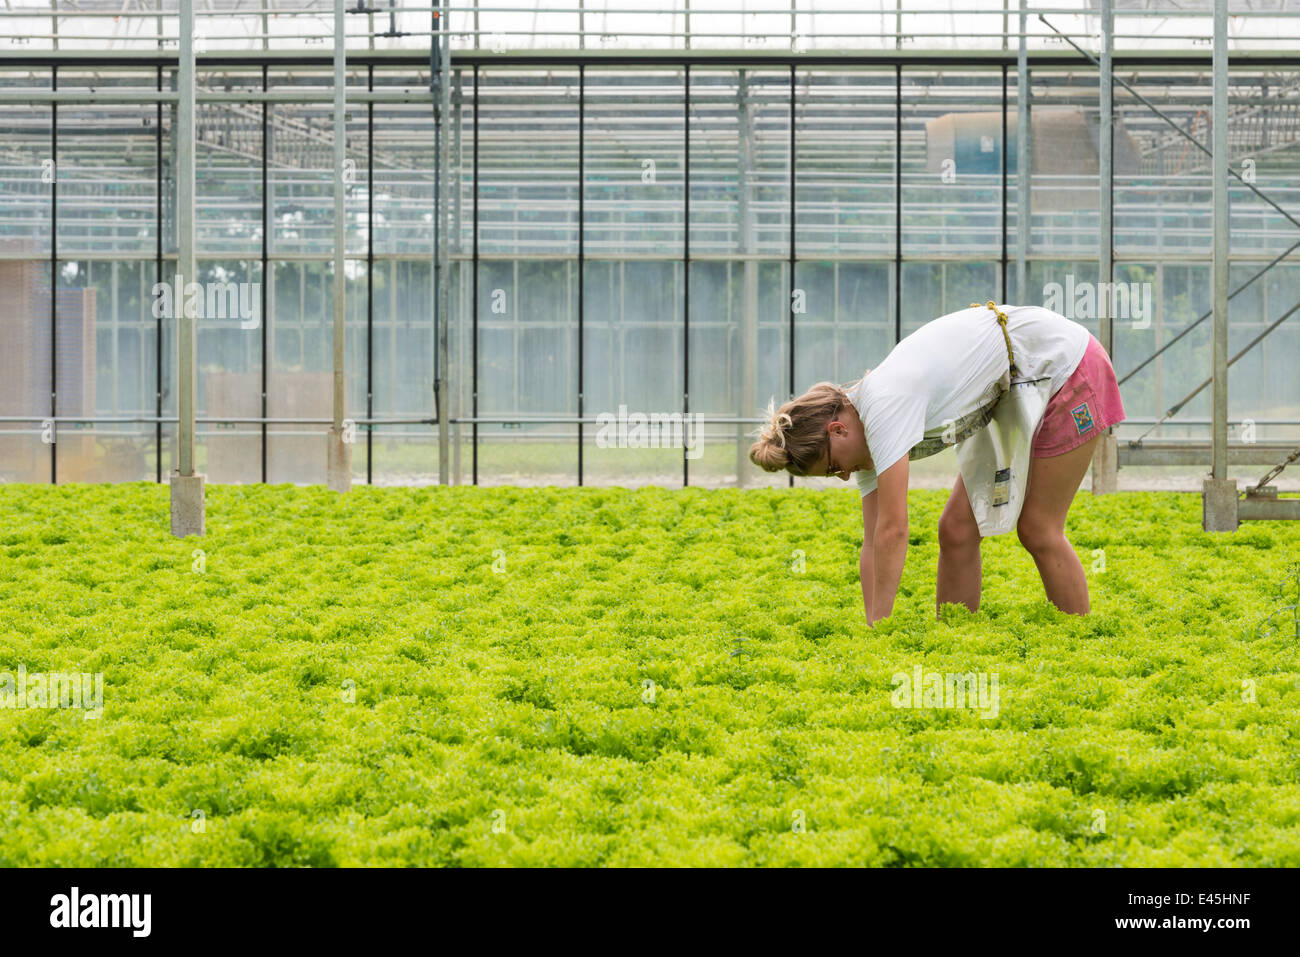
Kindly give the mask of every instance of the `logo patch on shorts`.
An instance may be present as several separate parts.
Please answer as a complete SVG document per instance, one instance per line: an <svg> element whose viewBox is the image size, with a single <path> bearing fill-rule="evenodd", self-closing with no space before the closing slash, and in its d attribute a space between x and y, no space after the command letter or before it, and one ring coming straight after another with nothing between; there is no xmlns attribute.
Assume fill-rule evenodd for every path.
<svg viewBox="0 0 1300 957"><path fill-rule="evenodd" d="M1086 402L1070 410L1074 420L1077 429L1080 434L1086 433L1094 427L1094 423L1090 413Z"/></svg>

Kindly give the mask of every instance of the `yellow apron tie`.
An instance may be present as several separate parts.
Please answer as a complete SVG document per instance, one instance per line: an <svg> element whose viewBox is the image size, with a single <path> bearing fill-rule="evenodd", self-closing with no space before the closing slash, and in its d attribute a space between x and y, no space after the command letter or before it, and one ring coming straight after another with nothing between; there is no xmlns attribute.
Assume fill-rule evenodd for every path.
<svg viewBox="0 0 1300 957"><path fill-rule="evenodd" d="M1005 313L998 309L996 303L992 300L988 300L985 305L995 313L1005 341L1008 355L1010 373L1013 378L1020 374L1014 362L1010 340L1007 330L1007 324L1008 318ZM979 303L971 303L971 308L979 308Z"/></svg>

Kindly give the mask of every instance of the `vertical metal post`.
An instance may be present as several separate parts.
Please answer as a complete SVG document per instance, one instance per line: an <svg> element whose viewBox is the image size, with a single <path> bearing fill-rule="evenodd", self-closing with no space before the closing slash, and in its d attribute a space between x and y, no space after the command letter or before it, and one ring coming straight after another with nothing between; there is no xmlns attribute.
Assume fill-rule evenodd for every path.
<svg viewBox="0 0 1300 957"><path fill-rule="evenodd" d="M351 490L351 442L344 430L346 392L345 351L346 286L345 282L346 206L347 178L345 174L346 146L346 36L344 0L334 0L333 117L334 218L333 229L334 261L333 292L333 422L328 439L327 484L331 489L341 492Z"/></svg>
<svg viewBox="0 0 1300 957"><path fill-rule="evenodd" d="M176 216L178 258L173 288L174 312L177 322L178 366L178 467L171 475L170 504L171 531L174 536L203 535L205 528L204 476L195 473L196 339L195 330L195 312L197 305L188 293L192 287L195 297L201 296L196 275L195 244L195 62L193 0L179 0L178 98L176 111L177 189Z"/></svg>
<svg viewBox="0 0 1300 957"><path fill-rule="evenodd" d="M50 330L50 423L51 432L50 455L51 484L57 484L57 391L58 383L57 366L58 344L57 309L58 270L58 102L51 102L51 159L54 174L51 180L51 230L49 286L50 292L49 316ZM58 69L55 65L51 70L52 78L52 91L58 91Z"/></svg>
<svg viewBox="0 0 1300 957"><path fill-rule="evenodd" d="M164 232L163 209L163 151L162 142L163 108L161 98L156 105L155 123L156 127L155 150L156 174L155 178L156 200L155 283L164 282L163 267L163 238ZM163 363L163 319L160 313L155 322L155 401L155 477L158 484L162 484L162 426L163 396L162 385ZM156 67L156 90L162 91L162 65ZM159 34L161 37L161 19Z"/></svg>
<svg viewBox="0 0 1300 957"><path fill-rule="evenodd" d="M741 354L740 399L737 416L746 416L757 395L758 321L757 262L748 255L755 250L755 216L751 193L757 154L753 114L750 106L748 73L744 68L737 72L738 139L736 181L737 185L737 200L738 252L743 256L741 268L742 304L738 330ZM747 457L744 425L736 424L737 487L745 487L752 466Z"/></svg>
<svg viewBox="0 0 1300 957"><path fill-rule="evenodd" d="M177 307L180 366L178 370L179 470L182 476L194 475L194 448L196 385L195 319L186 291L188 284L195 281L195 129L195 55L193 39L193 0L180 0L180 18L179 39L180 53L178 79L179 93L177 117L178 164L177 187L177 267L178 279L174 297Z"/></svg>
<svg viewBox="0 0 1300 957"><path fill-rule="evenodd" d="M789 287L787 291L788 329L789 351L788 355L789 369L789 396L792 400L796 393L795 370L796 366L795 349L795 319L794 300L796 285L796 73L793 61L790 66L789 85L789 193ZM788 486L793 487L793 473L788 475Z"/></svg>
<svg viewBox="0 0 1300 957"><path fill-rule="evenodd" d="M1028 255L1031 238L1032 170L1030 101L1031 95L1027 57L1028 0L1020 0L1019 19L1019 42L1017 64L1017 225L1016 301L1022 304L1031 302L1028 291Z"/></svg>
<svg viewBox="0 0 1300 957"><path fill-rule="evenodd" d="M1213 82L1213 326L1213 443L1212 476L1216 479L1226 479L1226 434L1228 387L1227 374L1229 249L1228 140L1227 103L1228 63L1226 45L1226 0L1216 0L1214 15Z"/></svg>
<svg viewBox="0 0 1300 957"><path fill-rule="evenodd" d="M585 240L585 65L579 64L578 127L578 241L577 286L577 415L579 422L577 427L578 441L577 483L580 487L583 483L583 425L581 421L584 414L584 332Z"/></svg>
<svg viewBox="0 0 1300 957"><path fill-rule="evenodd" d="M1227 0L1215 0L1214 6L1212 131L1213 209L1213 362L1212 467L1211 476L1203 484L1203 528L1208 531L1228 531L1237 529L1238 521L1236 482L1227 478L1228 336L1229 227L1227 98L1228 92Z"/></svg>
<svg viewBox="0 0 1300 957"><path fill-rule="evenodd" d="M1008 130L1008 69L1004 63L1001 72L1001 139L999 147L1000 157L1000 243L999 303L1007 303L1008 239L1007 232L1008 178L1007 134ZM1004 43L1005 45L1006 9L1004 4Z"/></svg>
<svg viewBox="0 0 1300 957"><path fill-rule="evenodd" d="M367 105L367 243L366 336L366 415L369 420L374 417L373 386L373 324L374 252L374 104L371 100ZM368 426L366 432L366 484L373 484L373 427ZM374 66L370 64L367 70L367 90L373 92Z"/></svg>
<svg viewBox="0 0 1300 957"><path fill-rule="evenodd" d="M449 32L446 28L447 3L438 3L441 12L435 14L433 35L430 42L438 51L436 72L430 76L438 97L435 113L435 143L437 172L435 176L435 305L434 310L437 351L435 387L439 438L439 480L442 485L450 482L450 412L448 402L448 338L450 298L449 288L448 247L445 224L445 193L442 182L449 163L449 136L442 133L450 111L450 85L447 81L450 53Z"/></svg>
<svg viewBox="0 0 1300 957"><path fill-rule="evenodd" d="M1112 310L1114 269L1113 256L1113 129L1114 123L1112 54L1114 25L1113 0L1101 0L1101 49L1099 82L1100 86L1098 130L1099 192L1099 289L1097 300L1099 311L1099 340L1109 355L1114 355ZM1118 463L1117 441L1112 428L1107 428L1102 434L1095 451L1092 464L1092 493L1108 494L1118 491L1117 479Z"/></svg>
<svg viewBox="0 0 1300 957"><path fill-rule="evenodd" d="M894 173L895 197L895 232L894 283L895 287L894 316L894 345L902 339L902 284L902 198L901 139L902 135L901 126L902 104L901 89L902 65L896 63L895 144L895 169Z"/></svg>
<svg viewBox="0 0 1300 957"><path fill-rule="evenodd" d="M690 161L690 64L684 65L683 110L684 135L683 182L684 197L683 216L683 441L683 487L689 486L689 460L686 446L687 430L689 426L690 402L689 398L690 380ZM702 445L703 435L696 435L696 441Z"/></svg>
<svg viewBox="0 0 1300 957"><path fill-rule="evenodd" d="M476 63L474 70L473 107L474 121L472 149L473 153L472 233L471 322L471 418L475 420L471 425L472 455L472 483L478 484L478 446L479 442L478 405L478 333L479 311L478 299L479 289L479 151L480 109L479 89L480 83L480 68Z"/></svg>
<svg viewBox="0 0 1300 957"><path fill-rule="evenodd" d="M1099 338L1107 353L1113 355L1113 318L1111 314L1111 284L1113 280L1113 148L1113 99L1112 54L1114 18L1111 0L1101 0L1101 38L1098 149L1099 173L1099 275L1100 291L1098 297L1099 319Z"/></svg>
<svg viewBox="0 0 1300 957"><path fill-rule="evenodd" d="M261 171L262 215L261 267L262 271L260 293L261 319L260 324L260 415L265 420L268 416L268 396L269 374L268 357L269 291L272 280L269 264L269 248L271 229L268 183L269 177L269 116L270 104L264 101L261 105ZM260 426L260 475L263 485L268 481L268 423L263 421ZM268 90L268 66L262 65L262 89L264 93Z"/></svg>
<svg viewBox="0 0 1300 957"><path fill-rule="evenodd" d="M449 480L450 423L449 380L449 332L451 320L450 303L450 247L446 209L447 187L444 183L441 187L442 204L438 208L441 241L438 250L440 263L439 312L443 319L439 337L439 356L442 391L439 404L440 416L439 432L440 472L445 477L444 482ZM436 38L440 52L439 62L440 126L446 126L450 119L451 85L449 81L451 60L450 0L441 1L440 33ZM451 138L448 131L444 130L440 142L440 179L445 179L450 168Z"/></svg>
<svg viewBox="0 0 1300 957"><path fill-rule="evenodd" d="M455 136L453 146L456 174L454 216L456 227L453 233L457 252L463 251L463 203L464 169L463 130L465 98L464 87L465 71L455 71L456 93L454 115ZM457 273L461 278L455 299L454 313L457 317L457 332L454 339L449 335L449 344L457 360L455 364L458 375L458 383L463 380L462 371L465 367L464 344L464 318L468 313L467 298L470 294L463 262L457 267ZM449 436L451 484L460 484L463 476L462 461L463 444L462 439L463 433L459 424L451 424ZM463 417L464 389L459 387L449 392L455 419ZM452 364L449 357L449 369Z"/></svg>

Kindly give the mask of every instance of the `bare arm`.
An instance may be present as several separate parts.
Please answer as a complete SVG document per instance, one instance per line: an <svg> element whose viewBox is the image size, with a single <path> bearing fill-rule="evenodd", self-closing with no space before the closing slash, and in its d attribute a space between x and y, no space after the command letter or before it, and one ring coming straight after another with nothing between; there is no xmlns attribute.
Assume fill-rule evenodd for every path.
<svg viewBox="0 0 1300 957"><path fill-rule="evenodd" d="M862 498L862 509L864 533L863 544L860 553L860 577L865 613L868 623L872 622L872 598L874 579L874 541L877 513L877 492L873 491Z"/></svg>
<svg viewBox="0 0 1300 957"><path fill-rule="evenodd" d="M872 497L878 498L873 547L873 578L872 610L868 621L873 623L892 614L893 606L904 565L908 539L907 493L909 469L909 459L905 456L879 474L877 491Z"/></svg>

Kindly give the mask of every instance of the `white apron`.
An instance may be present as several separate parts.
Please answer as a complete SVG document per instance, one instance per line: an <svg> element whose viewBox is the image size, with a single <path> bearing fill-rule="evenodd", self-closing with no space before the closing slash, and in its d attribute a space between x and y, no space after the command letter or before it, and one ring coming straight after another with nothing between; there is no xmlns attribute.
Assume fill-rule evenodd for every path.
<svg viewBox="0 0 1300 957"><path fill-rule="evenodd" d="M997 401L988 424L956 444L958 464L973 512L983 538L1015 529L1025 496L1033 441L1050 397L1051 378L1031 379L1013 379L1006 373L1003 381L1010 385Z"/></svg>

